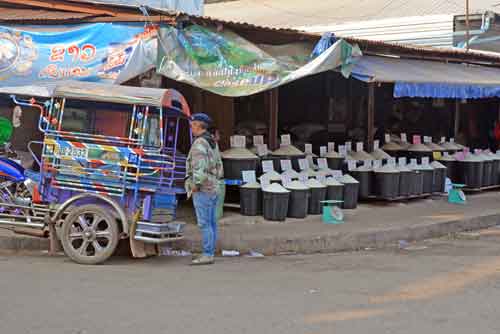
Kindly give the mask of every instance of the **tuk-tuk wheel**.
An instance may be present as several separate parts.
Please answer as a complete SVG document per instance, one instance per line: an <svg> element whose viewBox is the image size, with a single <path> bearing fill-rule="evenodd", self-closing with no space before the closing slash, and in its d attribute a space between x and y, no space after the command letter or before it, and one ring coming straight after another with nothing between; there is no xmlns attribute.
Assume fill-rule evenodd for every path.
<svg viewBox="0 0 500 334"><path fill-rule="evenodd" d="M61 240L65 253L74 261L81 264L98 264L103 262L109 258L114 252L118 244L119 238L119 231L116 220L109 214L107 209L98 205L91 204L78 207L71 211L65 219L62 225L61 232Z"/></svg>

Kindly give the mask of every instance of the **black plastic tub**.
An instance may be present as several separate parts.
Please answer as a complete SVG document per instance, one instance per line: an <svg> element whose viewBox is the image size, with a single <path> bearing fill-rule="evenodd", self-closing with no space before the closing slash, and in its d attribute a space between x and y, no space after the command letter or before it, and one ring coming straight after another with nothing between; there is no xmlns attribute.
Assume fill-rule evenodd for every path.
<svg viewBox="0 0 500 334"><path fill-rule="evenodd" d="M458 183L462 183L471 188L481 188L483 185L484 162L481 158L468 154L463 161L457 161L457 165Z"/></svg>
<svg viewBox="0 0 500 334"><path fill-rule="evenodd" d="M457 162L455 158L453 156L449 155L443 155L439 160L439 161L442 165L446 167L446 177L447 177L453 182L458 182L459 177L457 175Z"/></svg>
<svg viewBox="0 0 500 334"><path fill-rule="evenodd" d="M479 157L483 158L484 162L483 179L483 187L492 186L493 184L493 180L494 162L493 158L490 157L483 154Z"/></svg>
<svg viewBox="0 0 500 334"><path fill-rule="evenodd" d="M321 214L323 205L324 204L320 203L326 199L327 187L315 179L310 179L305 183L310 189L309 206L308 213L314 215Z"/></svg>
<svg viewBox="0 0 500 334"><path fill-rule="evenodd" d="M399 166L398 169L400 173L399 191L398 192L399 197L408 197L410 194L410 190L412 179L412 171L406 167L404 166Z"/></svg>
<svg viewBox="0 0 500 334"><path fill-rule="evenodd" d="M296 218L305 218L308 213L309 204L310 190L306 185L298 181L294 181L289 184L285 187L290 191L290 197L288 207L287 217Z"/></svg>
<svg viewBox="0 0 500 334"><path fill-rule="evenodd" d="M429 194L433 193L434 172L434 169L429 165L420 165L420 172L422 173L423 177L423 186L422 190L424 194Z"/></svg>
<svg viewBox="0 0 500 334"><path fill-rule="evenodd" d="M495 154L493 154L494 156L494 162L493 179L494 185L499 185L500 183L500 156Z"/></svg>
<svg viewBox="0 0 500 334"><path fill-rule="evenodd" d="M262 191L259 183L253 183L251 184L246 184L240 187L240 211L242 215L249 216L257 216L262 214Z"/></svg>
<svg viewBox="0 0 500 334"><path fill-rule="evenodd" d="M394 166L386 165L380 168L379 168L374 171L375 175L375 192L378 197L384 199L393 199L399 197L400 172Z"/></svg>
<svg viewBox="0 0 500 334"><path fill-rule="evenodd" d="M334 155L331 151L326 157L328 165L328 168L334 170L342 170L344 161L345 159L339 155L337 154Z"/></svg>
<svg viewBox="0 0 500 334"><path fill-rule="evenodd" d="M370 167L362 166L351 172L352 176L359 182L359 193L358 195L360 199L364 199L370 197L373 193L372 189L373 177L373 169Z"/></svg>
<svg viewBox="0 0 500 334"><path fill-rule="evenodd" d="M447 169L444 165L437 161L433 161L431 164L434 170L433 179L433 193L443 193L445 190L446 179Z"/></svg>
<svg viewBox="0 0 500 334"><path fill-rule="evenodd" d="M343 196L344 186L342 183L336 181L332 178L328 178L325 183L327 187L326 201L327 200L332 200L341 201L343 200Z"/></svg>
<svg viewBox="0 0 500 334"><path fill-rule="evenodd" d="M271 185L263 189L263 215L266 220L275 221L285 221L288 211L289 202L290 196L290 192L284 188L276 184ZM275 190L277 189L276 185L280 187L279 191Z"/></svg>
<svg viewBox="0 0 500 334"><path fill-rule="evenodd" d="M424 182L423 175L420 170L414 170L412 169L411 175L410 192L410 196L418 196L423 194L423 186Z"/></svg>
<svg viewBox="0 0 500 334"><path fill-rule="evenodd" d="M342 177L343 178L339 181L344 185L343 190L343 199L342 208L347 209L356 209L357 207L359 194L359 182L350 175L347 174Z"/></svg>

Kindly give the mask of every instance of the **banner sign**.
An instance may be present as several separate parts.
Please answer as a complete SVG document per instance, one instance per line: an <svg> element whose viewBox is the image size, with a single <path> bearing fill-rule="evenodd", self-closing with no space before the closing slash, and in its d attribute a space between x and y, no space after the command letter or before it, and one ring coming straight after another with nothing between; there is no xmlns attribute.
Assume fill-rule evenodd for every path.
<svg viewBox="0 0 500 334"><path fill-rule="evenodd" d="M0 86L11 86L31 84L38 81L73 80L97 81L112 83L121 83L154 68L157 56L157 35L158 27L153 25L113 23L95 23L97 24L58 26L28 26L21 29L4 26L0 26Z"/></svg>
<svg viewBox="0 0 500 334"><path fill-rule="evenodd" d="M353 64L353 57L361 56L361 52L358 47L353 47L344 40L338 40L330 47L314 58L310 57L314 45L304 46L304 43L295 43L282 46L256 45L228 30L219 31L214 28L192 25L182 29L177 29L173 27L160 27L157 72L171 79L187 83L220 95L229 96L243 96L258 93L310 75L334 69L342 65L345 76L350 74L344 65Z"/></svg>

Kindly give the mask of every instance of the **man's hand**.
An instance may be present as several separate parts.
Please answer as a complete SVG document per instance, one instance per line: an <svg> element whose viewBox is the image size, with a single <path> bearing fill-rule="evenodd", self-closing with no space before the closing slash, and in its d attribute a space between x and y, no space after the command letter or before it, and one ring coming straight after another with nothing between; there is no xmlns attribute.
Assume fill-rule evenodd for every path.
<svg viewBox="0 0 500 334"><path fill-rule="evenodd" d="M199 191L197 186L193 186L191 189L191 192L194 193L198 192Z"/></svg>

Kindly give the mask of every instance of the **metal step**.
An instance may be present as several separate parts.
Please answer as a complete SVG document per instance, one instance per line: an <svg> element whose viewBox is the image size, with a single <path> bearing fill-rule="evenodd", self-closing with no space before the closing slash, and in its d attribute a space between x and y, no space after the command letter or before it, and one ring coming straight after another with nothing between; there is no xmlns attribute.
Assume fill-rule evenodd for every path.
<svg viewBox="0 0 500 334"><path fill-rule="evenodd" d="M154 243L156 244L174 241L183 239L183 232L185 224L180 222L176 223L159 223L145 222L139 221L135 232L134 239L142 241L146 243Z"/></svg>
<svg viewBox="0 0 500 334"><path fill-rule="evenodd" d="M182 236L178 237L171 237L157 238L153 238L145 236L139 235L137 235L133 238L136 240L141 241L145 243L156 244L166 243L176 241L181 240L185 237Z"/></svg>

